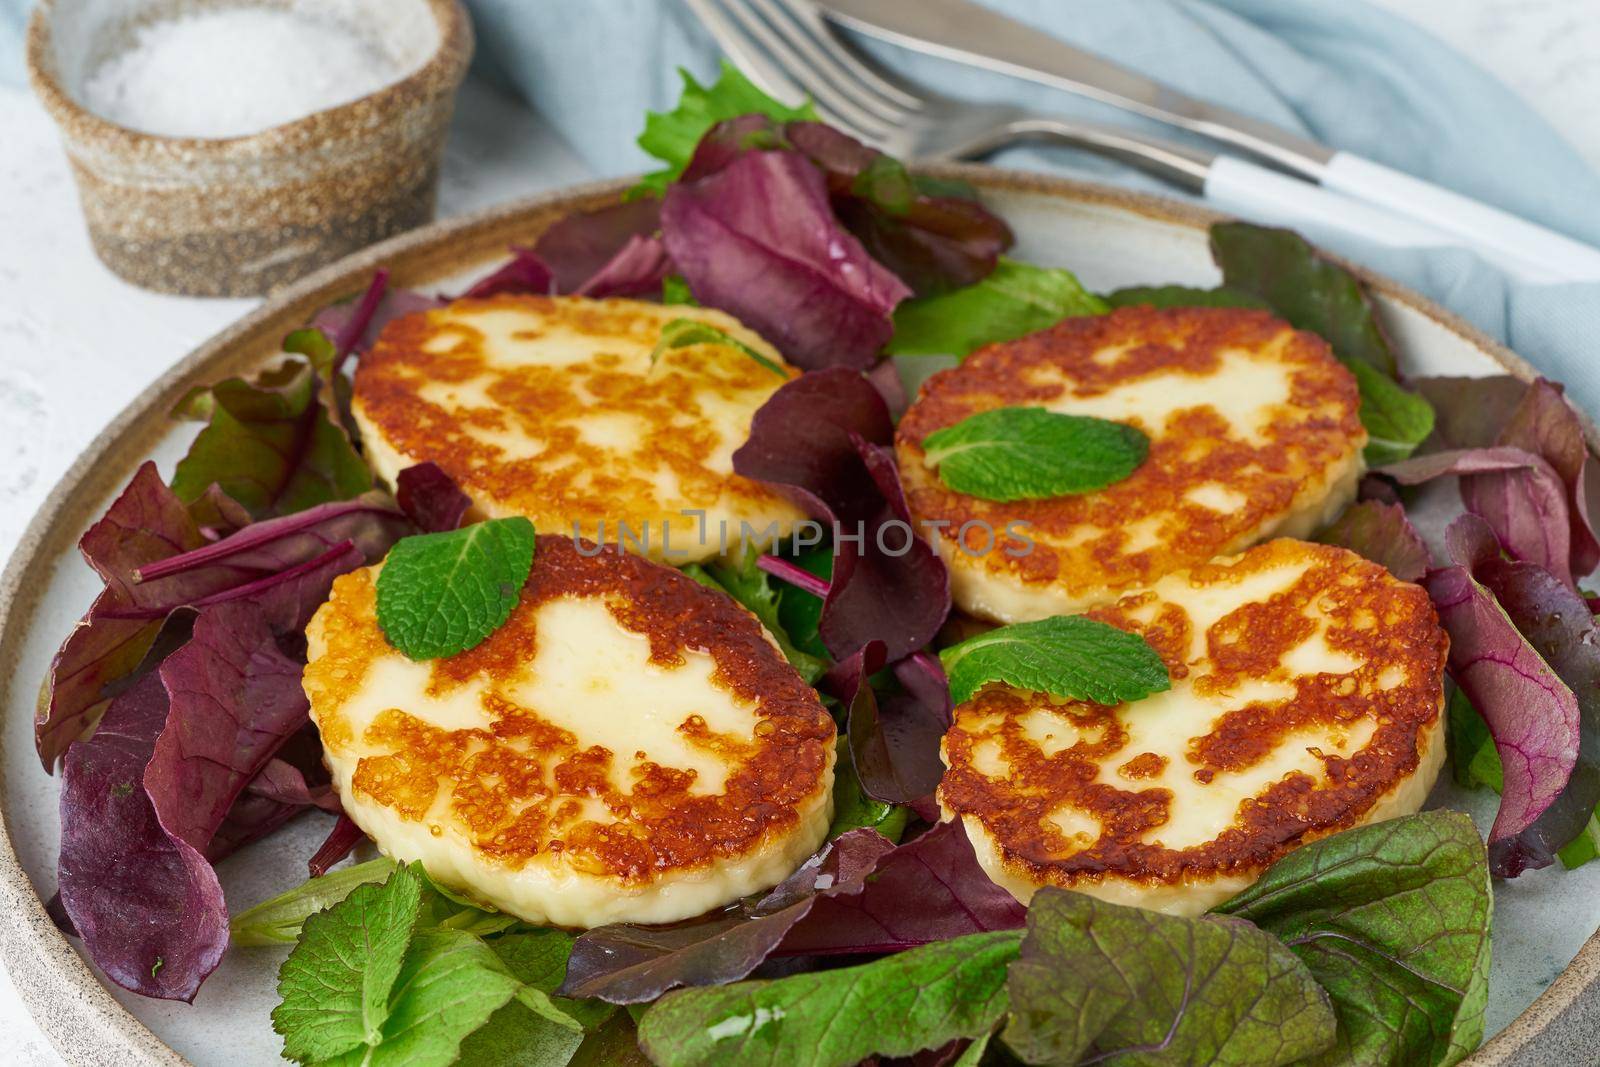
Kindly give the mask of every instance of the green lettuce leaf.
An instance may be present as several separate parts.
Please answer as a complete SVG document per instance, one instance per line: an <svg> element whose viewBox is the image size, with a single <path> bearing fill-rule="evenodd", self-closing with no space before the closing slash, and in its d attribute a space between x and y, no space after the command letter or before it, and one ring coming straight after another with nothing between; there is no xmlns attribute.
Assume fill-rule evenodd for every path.
<svg viewBox="0 0 1600 1067"><path fill-rule="evenodd" d="M1005 967L1016 956L1020 933L1004 931L971 935L912 949L863 965L799 974L779 979L681 990L665 995L646 1011L639 1026L639 1042L654 1063L667 1067L735 1063L747 1067L847 1067L874 1055L901 1056L942 1046L957 1038L977 1038L990 1033L1006 1012Z"/></svg>
<svg viewBox="0 0 1600 1067"><path fill-rule="evenodd" d="M1061 269L1043 268L1001 257L994 271L978 283L937 296L905 301L894 312L894 333L885 350L893 355L951 355L963 357L985 344L1014 339L1052 326L1066 317L1104 313L1108 308L1104 300L1084 289L1072 273Z"/></svg>
<svg viewBox="0 0 1600 1067"><path fill-rule="evenodd" d="M840 737L838 743L833 790L834 813L827 837L832 840L853 829L871 828L897 844L909 822L910 808L876 800L865 793L848 749L848 737Z"/></svg>
<svg viewBox="0 0 1600 1067"><path fill-rule="evenodd" d="M808 684L814 684L827 669L828 661L820 656L803 650L792 640L779 614L779 592L774 589L769 576L755 564L760 553L748 545L737 561L725 556L706 565L692 564L683 568L684 573L710 588L722 591L754 614L775 640L790 663Z"/></svg>
<svg viewBox="0 0 1600 1067"><path fill-rule="evenodd" d="M1046 887L1033 898L1019 958L1010 968L1007 984L1012 1013L1002 1040L1028 1063L1069 1064L1110 1059L1120 1064L1205 1064L1265 1067L1299 1062L1326 1051L1334 1042L1335 1020L1327 998L1305 966L1280 941L1246 922L1212 916L1181 918L1110 903L1069 891Z"/></svg>
<svg viewBox="0 0 1600 1067"><path fill-rule="evenodd" d="M1316 333L1328 341L1335 354L1356 376L1361 394L1361 419L1370 437L1366 455L1370 465L1390 463L1409 456L1433 431L1434 410L1424 396L1398 385L1396 357L1360 281L1341 266L1320 257L1305 240L1293 231L1234 222L1212 225L1211 248L1228 288L1258 296L1294 327Z"/></svg>
<svg viewBox="0 0 1600 1067"><path fill-rule="evenodd" d="M342 901L359 886L386 880L395 870L396 864L385 856L368 862L328 872L234 916L230 925L230 942L236 946L254 946L274 944L293 944L299 937L306 919Z"/></svg>
<svg viewBox="0 0 1600 1067"><path fill-rule="evenodd" d="M1490 947L1489 931L1492 908L1486 850L1471 820L1464 814L1439 809L1347 831L1297 849L1272 866L1254 886L1222 905L1218 912L1246 919L1281 938L1305 964L1331 998L1339 1021L1336 1046L1319 1063L1405 1067L1454 1064L1475 1049L1482 1039Z"/></svg>
<svg viewBox="0 0 1600 1067"><path fill-rule="evenodd" d="M343 427L330 418L315 362L326 362L315 354L309 359L289 359L250 382L234 377L209 388L192 390L178 405L174 414L207 422L174 470L171 488L186 504L199 500L214 483L258 519L300 511L318 504L355 497L373 487L371 474Z"/></svg>
<svg viewBox="0 0 1600 1067"><path fill-rule="evenodd" d="M759 113L781 122L818 119L809 101L798 107L788 107L764 93L728 62L724 60L718 80L709 87L700 85L687 70L679 69L684 85L678 104L671 112L648 112L644 130L637 142L644 151L667 164L664 168L646 175L628 196L659 195L683 172L703 135L716 123L745 114Z"/></svg>

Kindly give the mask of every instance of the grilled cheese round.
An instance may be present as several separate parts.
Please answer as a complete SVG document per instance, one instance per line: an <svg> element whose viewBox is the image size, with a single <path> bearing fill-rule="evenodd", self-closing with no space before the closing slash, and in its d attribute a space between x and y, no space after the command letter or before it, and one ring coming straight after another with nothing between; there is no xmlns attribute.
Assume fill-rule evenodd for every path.
<svg viewBox="0 0 1600 1067"><path fill-rule="evenodd" d="M1420 810L1444 758L1442 674L1449 644L1424 590L1341 548L1280 539L1160 580L1088 615L1145 637L1168 664L1171 690L1113 708L990 684L957 708L941 749L948 770L937 794L947 818L961 818L988 875L1025 903L1039 886L1052 885L1172 914L1198 915L1248 886L1273 862L1296 846L1333 832Z"/></svg>
<svg viewBox="0 0 1600 1067"><path fill-rule="evenodd" d="M794 672L755 617L724 595L637 556L547 535L539 537L532 572L508 621L479 646L451 657L414 663L388 644L376 620L376 565L340 577L310 624L304 686L344 810L390 857L422 862L433 879L530 922L585 928L622 921L660 923L692 917L778 883L823 842L830 819L836 729L814 691Z"/></svg>
<svg viewBox="0 0 1600 1067"><path fill-rule="evenodd" d="M1355 379L1334 357L1325 341L1262 312L1236 309L1131 307L1107 315L1072 318L1029 337L981 348L956 367L931 376L897 429L896 450L911 512L922 524L941 524L940 549L950 568L953 599L959 608L980 618L1010 623L1072 613L1116 599L1123 591L1273 536L1306 537L1339 513L1354 497L1365 443ZM1149 458L1129 477L1094 493L1000 504L956 493L928 466L922 444L929 434L984 410L1024 406L1133 424L1150 438Z"/></svg>
<svg viewBox="0 0 1600 1067"><path fill-rule="evenodd" d="M717 556L743 543L762 548L790 533L804 513L774 492L733 472L732 453L746 441L754 412L795 373L770 345L723 312L618 299L507 295L463 301L391 321L358 364L351 408L374 473L392 485L401 469L433 460L464 489L481 517L527 516L538 528L622 547L677 566ZM664 327L677 318L710 325L766 359L767 366L732 344L704 341L654 354Z"/></svg>

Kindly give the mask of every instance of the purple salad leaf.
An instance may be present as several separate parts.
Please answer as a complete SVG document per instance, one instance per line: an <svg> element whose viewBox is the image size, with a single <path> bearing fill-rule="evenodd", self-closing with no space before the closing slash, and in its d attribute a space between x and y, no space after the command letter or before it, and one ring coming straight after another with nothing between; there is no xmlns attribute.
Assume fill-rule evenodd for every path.
<svg viewBox="0 0 1600 1067"><path fill-rule="evenodd" d="M837 526L833 575L819 625L820 636L836 659L846 659L874 638L885 643L887 661L898 660L928 644L949 613L949 574L933 548L915 534L886 445L894 432L884 400L864 376L841 367L804 374L781 387L755 414L748 441L733 455L735 472L777 488L818 521Z"/></svg>
<svg viewBox="0 0 1600 1067"><path fill-rule="evenodd" d="M215 591L219 587L205 576L159 583L139 583L135 576L140 567L201 547L206 541L190 512L162 481L152 461L142 464L105 515L80 538L79 551L105 582L105 587L56 653L41 697L35 723L36 748L47 771L53 769L69 745L92 729L104 707L107 686L133 674L144 661L162 629L164 611L147 618L125 617L127 613L173 599L186 600Z"/></svg>
<svg viewBox="0 0 1600 1067"><path fill-rule="evenodd" d="M876 637L884 641L890 661L898 660L927 645L943 625L950 611L949 574L937 551L915 529L890 448L852 434L852 444L880 493L881 504L872 514L853 523L859 538L841 534L836 541L832 582L819 624L819 634L836 657L845 655Z"/></svg>
<svg viewBox="0 0 1600 1067"><path fill-rule="evenodd" d="M351 853L366 837L365 832L346 814L341 813L337 821L324 842L308 862L308 873L311 878L321 877L332 867Z"/></svg>
<svg viewBox="0 0 1600 1067"><path fill-rule="evenodd" d="M504 265L479 280L460 296L464 299L482 299L504 294L552 295L555 291L554 271L530 248L513 245L510 249L512 256Z"/></svg>
<svg viewBox="0 0 1600 1067"><path fill-rule="evenodd" d="M1486 377L1424 377L1411 380L1410 384L1434 407L1436 415L1434 430L1417 452L1419 456L1438 451L1489 447L1495 444L1501 431L1527 391L1527 383L1505 374Z"/></svg>
<svg viewBox="0 0 1600 1067"><path fill-rule="evenodd" d="M777 951L782 955L824 955L890 952L973 933L1022 927L1027 908L990 879L979 864L960 822L941 823L882 858L860 892L820 896L808 915L791 928Z"/></svg>
<svg viewBox="0 0 1600 1067"><path fill-rule="evenodd" d="M780 122L754 112L721 122L705 134L680 179L687 184L719 172L748 152L789 148L805 156L824 176L832 209L845 228L861 242L869 255L908 285L916 296L935 295L975 283L993 272L1000 256L1015 242L1009 227L974 198L931 192L896 160L823 123L804 121Z"/></svg>
<svg viewBox="0 0 1600 1067"><path fill-rule="evenodd" d="M350 500L320 505L294 514L258 522L221 540L141 567L135 574L140 586L155 589L174 577L184 577L229 594L250 595L247 586L274 579L285 571L308 563L347 541L356 546L368 564L381 559L396 540L416 532L416 527L385 493L372 492ZM212 602L204 598L176 595L152 600L150 610L168 610L179 605L201 605Z"/></svg>
<svg viewBox="0 0 1600 1067"><path fill-rule="evenodd" d="M396 500L401 509L423 533L447 532L457 528L472 502L444 470L430 460L403 469L396 478Z"/></svg>
<svg viewBox="0 0 1600 1067"><path fill-rule="evenodd" d="M339 370L349 355L363 353L373 345L384 327L390 322L402 316L443 306L447 301L410 290L389 287L389 271L379 268L366 290L361 295L326 307L316 314L309 325L332 340L336 352L332 370Z"/></svg>
<svg viewBox="0 0 1600 1067"><path fill-rule="evenodd" d="M1350 505L1340 517L1316 534L1316 541L1346 548L1385 567L1396 577L1403 581L1416 582L1423 576L1431 562L1428 548L1411 524L1401 504L1369 500Z"/></svg>
<svg viewBox="0 0 1600 1067"><path fill-rule="evenodd" d="M548 227L535 242L532 250L553 274L555 292L599 296L627 296L659 293L664 270L648 282L639 242L652 242L660 228L660 201L652 198L631 200L589 212L571 214Z"/></svg>
<svg viewBox="0 0 1600 1067"><path fill-rule="evenodd" d="M62 833L59 873L62 906L83 940L87 954L113 982L136 993L161 999L192 1001L202 982L219 964L228 942L228 915L216 874L199 850L164 831L140 779L168 715L167 695L158 675L150 672L112 702L94 736L71 747L64 762L60 804Z"/></svg>
<svg viewBox="0 0 1600 1067"><path fill-rule="evenodd" d="M327 596L333 577L363 564L362 553L348 542L252 597L215 604L199 612L190 640L113 702L95 735L69 749L64 773L60 875L63 902L92 959L118 982L145 995L189 1000L219 960L229 916L210 861L258 837L300 809L255 793L238 802L269 762L304 734L309 708L300 684L302 629Z"/></svg>
<svg viewBox="0 0 1600 1067"><path fill-rule="evenodd" d="M1600 566L1600 539L1596 536L1595 515L1600 509L1600 472L1591 455L1579 415L1563 395L1562 387L1541 377L1531 385L1504 424L1495 444L1517 448L1541 456L1559 476L1566 490L1571 533L1571 571L1576 576L1586 576Z"/></svg>
<svg viewBox="0 0 1600 1067"><path fill-rule="evenodd" d="M289 514L326 502L351 498L372 489L372 476L323 394L322 379L312 359L290 359L250 381L235 377L205 389L192 390L178 405L178 413L207 422L175 469L171 485L178 497L186 502L196 500L214 483L258 518Z"/></svg>
<svg viewBox="0 0 1600 1067"><path fill-rule="evenodd" d="M831 842L756 903L682 923L659 926L616 924L587 931L576 940L567 963L566 978L557 993L566 997L597 998L613 1003L645 1003L676 987L722 984L744 978L772 953L794 925L804 918L820 897L859 891L881 858L893 850L892 843L872 829L856 829Z"/></svg>
<svg viewBox="0 0 1600 1067"><path fill-rule="evenodd" d="M1534 652L1572 693L1579 712L1577 760L1563 790L1531 825L1515 837L1491 844L1491 860L1498 873L1514 874L1523 869L1548 865L1556 851L1582 833L1600 801L1600 629L1582 596L1538 565L1503 558L1491 529L1482 520L1468 514L1457 521L1450 530L1450 550L1455 563L1469 569L1475 579L1490 592ZM1540 717L1547 711L1542 705L1492 709L1496 715ZM1478 707L1487 722L1490 712Z"/></svg>
<svg viewBox="0 0 1600 1067"><path fill-rule="evenodd" d="M1498 446L1489 448L1444 451L1380 467L1375 472L1405 485L1419 485L1445 476L1459 477L1461 498L1468 511L1486 520L1507 552L1515 558L1538 564L1573 585L1571 561L1571 529L1565 488L1555 470L1541 457L1518 448Z"/></svg>
<svg viewBox="0 0 1600 1067"><path fill-rule="evenodd" d="M851 434L879 444L891 441L894 427L882 395L860 374L846 368L831 368L802 375L779 388L755 414L747 441L733 455L734 470L740 475L773 485L809 514L824 521L840 515L863 519L878 508L880 492L852 443Z"/></svg>
<svg viewBox="0 0 1600 1067"><path fill-rule="evenodd" d="M919 298L934 295L976 283L994 270L1000 255L1011 247L1015 238L1007 224L974 198L931 194L896 160L820 122L791 122L783 128L788 141L824 172L835 211L846 228L860 240L870 256L903 280Z"/></svg>
<svg viewBox="0 0 1600 1067"><path fill-rule="evenodd" d="M303 661L284 652L281 640L300 641L311 615L326 599L334 577L363 565L365 559L352 544L335 550L298 580L281 583L257 597L218 604L201 611L189 642L166 658L158 672L169 695L170 713L142 779L165 830L202 852L236 800L284 743L308 722L309 705L300 684Z"/></svg>
<svg viewBox="0 0 1600 1067"><path fill-rule="evenodd" d="M1423 582L1451 639L1449 661L1451 676L1485 719L1501 757L1504 780L1501 804L1489 836L1491 848L1526 831L1566 788L1579 752L1580 711L1573 693L1527 642L1492 594L1461 564L1431 572ZM1539 861L1509 855L1496 871L1509 876Z"/></svg>
<svg viewBox="0 0 1600 1067"><path fill-rule="evenodd" d="M595 299L660 295L663 281L673 270L663 242L660 237L633 235L606 264L574 290L574 294Z"/></svg>
<svg viewBox="0 0 1600 1067"><path fill-rule="evenodd" d="M950 725L948 687L943 688L942 705L925 703L916 692L904 691L880 703L869 679L884 666L884 643L871 639L858 651L833 666L823 683L847 708L846 732L853 766L863 791L871 798L887 804L908 804L934 793L945 770L939 756L940 740Z"/></svg>
<svg viewBox="0 0 1600 1067"><path fill-rule="evenodd" d="M859 241L840 226L829 204L823 175L801 156L784 150L745 153L715 174L668 188L660 210L663 241L675 267L701 302L728 312L773 343L791 363L809 370L838 365L864 369L874 364L893 330L891 312L911 292L902 282L868 255Z"/></svg>

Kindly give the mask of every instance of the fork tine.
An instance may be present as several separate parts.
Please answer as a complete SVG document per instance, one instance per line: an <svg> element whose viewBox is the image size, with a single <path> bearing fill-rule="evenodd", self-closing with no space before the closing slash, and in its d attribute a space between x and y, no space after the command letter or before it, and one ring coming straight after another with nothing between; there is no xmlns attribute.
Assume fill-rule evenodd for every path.
<svg viewBox="0 0 1600 1067"><path fill-rule="evenodd" d="M806 99L807 93L770 60L711 0L686 0L687 5L733 63L762 90L785 104L797 106Z"/></svg>
<svg viewBox="0 0 1600 1067"><path fill-rule="evenodd" d="M862 131L868 140L881 141L893 127L893 123L859 105L848 96L840 92L748 5L740 0L724 0L723 6L786 74L809 93L819 111L830 124L839 125L838 119L843 119L845 128Z"/></svg>
<svg viewBox="0 0 1600 1067"><path fill-rule="evenodd" d="M812 10L790 0L748 0L774 31L798 52L808 67L857 104L890 124L903 123L916 108L877 89L871 72L855 58L844 51L837 40L830 35L821 41L804 24L804 12Z"/></svg>
<svg viewBox="0 0 1600 1067"><path fill-rule="evenodd" d="M827 54L837 69L860 86L904 111L920 111L927 105L925 99L885 74L871 61L839 36L827 22L812 0L775 0L804 30L817 47ZM765 5L773 0L760 0Z"/></svg>

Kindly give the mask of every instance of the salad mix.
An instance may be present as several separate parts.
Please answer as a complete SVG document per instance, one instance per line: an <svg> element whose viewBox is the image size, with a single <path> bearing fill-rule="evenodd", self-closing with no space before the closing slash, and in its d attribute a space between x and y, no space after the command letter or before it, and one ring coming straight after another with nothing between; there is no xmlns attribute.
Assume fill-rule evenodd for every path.
<svg viewBox="0 0 1600 1067"><path fill-rule="evenodd" d="M541 293L640 297L720 308L750 326L801 369L757 414L733 465L824 519L864 526L866 537L826 547L730 557L684 570L753 611L840 723L834 818L826 844L778 887L707 916L665 926L618 924L578 933L523 924L385 858L336 868L364 836L340 815L303 886L247 910L224 898L215 865L312 808L339 815L301 684L307 623L338 575L384 559L377 611L389 641L415 659L470 649L507 619L536 547L526 518L462 525L469 501L438 466L413 466L390 493L374 485L350 422L348 368L389 320L448 299L394 288L381 270L368 289L286 338L281 366L190 393L175 413L203 425L167 484L147 462L79 546L105 587L56 654L38 706L37 751L62 782L58 919L112 982L146 996L191 1002L226 952L287 944L272 1020L288 1058L304 1064L858 1063L1452 1064L1481 1041L1490 949L1490 878L1600 857L1600 601L1578 583L1600 564L1600 488L1579 418L1554 383L1503 378L1401 380L1394 352L1359 280L1290 232L1223 222L1210 231L1223 286L1087 292L1069 272L1008 259L1013 233L962 184L931 179L762 94L729 67L711 87L688 78L677 109L649 117L640 145L664 163L615 206L561 220L462 295ZM1426 587L1451 638L1448 742L1457 782L1501 794L1486 846L1465 814L1435 810L1345 832L1297 848L1250 888L1201 918L1175 918L1046 888L1026 908L986 878L959 823L941 822L933 797L950 710L990 680L1110 704L1167 688L1167 670L1143 639L1076 616L990 629L951 616L948 572L928 543L891 555L872 531L909 516L889 443L917 364L1130 304L1260 307L1325 338L1359 383L1370 470L1358 501L1319 535ZM952 488L996 500L1084 491L1124 478L1145 456L1142 434L1098 419L972 418L928 439L929 458ZM681 319L664 330L656 359L713 329Z"/></svg>

